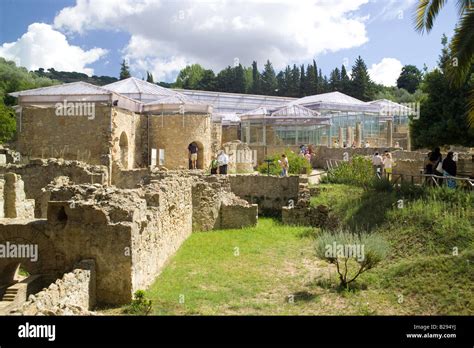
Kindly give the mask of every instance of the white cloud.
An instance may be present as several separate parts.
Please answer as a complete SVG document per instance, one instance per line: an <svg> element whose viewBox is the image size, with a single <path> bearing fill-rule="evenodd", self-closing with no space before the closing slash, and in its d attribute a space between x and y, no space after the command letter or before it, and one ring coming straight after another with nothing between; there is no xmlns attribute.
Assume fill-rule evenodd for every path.
<svg viewBox="0 0 474 348"><path fill-rule="evenodd" d="M385 86L395 86L398 78L400 74L403 67L402 63L398 59L392 58L384 58L378 63L372 64L371 68L368 69L371 79L375 82L381 84Z"/></svg>
<svg viewBox="0 0 474 348"><path fill-rule="evenodd" d="M265 59L270 59L276 68L281 68L287 64L304 62L326 52L332 52L360 46L368 41L365 23L367 18L357 17L355 12L370 0L212 0L187 0L177 1L155 0L122 0L118 1L106 0L77 0L75 6L65 8L59 12L54 21L55 28L73 33L85 33L89 30L119 30L130 34L130 41L124 49L124 56L129 60L132 67L144 66L147 70L168 69L162 75L170 75L185 62L196 62L216 70L233 64L235 57L244 65L250 65L253 60L257 60L262 68Z"/></svg>
<svg viewBox="0 0 474 348"><path fill-rule="evenodd" d="M52 68L63 71L73 71L82 72L92 76L94 70L85 66L92 63L105 55L107 51L100 48L95 48L88 50L84 50L80 47L69 44L65 35L60 32L53 29L50 25L43 23L34 23L28 26L28 31L20 37L17 41L9 43L4 43L0 48L0 56L10 60L14 60L17 64L31 70L35 70L39 68Z"/></svg>
<svg viewBox="0 0 474 348"><path fill-rule="evenodd" d="M399 20L410 19L416 3L419 1L417 0L371 0L375 3L379 3L383 4L382 10L378 14L371 19L374 20L381 18L383 20L392 20L397 19Z"/></svg>

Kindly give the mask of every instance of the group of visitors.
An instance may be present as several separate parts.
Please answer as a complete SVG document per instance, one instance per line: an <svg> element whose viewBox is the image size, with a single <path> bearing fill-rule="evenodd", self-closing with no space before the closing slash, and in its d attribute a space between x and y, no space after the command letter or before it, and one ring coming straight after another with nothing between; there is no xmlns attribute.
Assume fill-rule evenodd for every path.
<svg viewBox="0 0 474 348"><path fill-rule="evenodd" d="M228 171L229 157L225 152L224 150L218 150L220 151L216 154L218 155L213 155L210 166L210 174L213 175L219 174L224 175L226 175Z"/></svg>
<svg viewBox="0 0 474 348"><path fill-rule="evenodd" d="M424 173L430 175L434 175L447 177L447 186L450 188L456 188L456 181L451 177L455 177L457 173L457 165L454 159L454 152L450 151L447 155L445 159L443 160L441 152L439 146L432 151L428 153L425 159L424 168Z"/></svg>
<svg viewBox="0 0 474 348"><path fill-rule="evenodd" d="M381 178L383 175L386 179L390 180L392 176L392 169L395 164L392 157L392 155L387 149L382 156L376 151L372 157L372 163L374 170L375 175Z"/></svg>
<svg viewBox="0 0 474 348"><path fill-rule="evenodd" d="M300 149L299 156L303 157L304 158L309 162L311 162L311 160L313 153L313 149L311 145L307 146L308 145L300 145Z"/></svg>
<svg viewBox="0 0 474 348"><path fill-rule="evenodd" d="M224 150L219 150L217 155L213 155L211 161L210 166L210 170L211 174L223 174L223 175L227 174L229 161L229 157ZM199 149L197 144L194 142L189 144L188 148L190 165L189 166L190 169L197 169L198 165L198 153Z"/></svg>

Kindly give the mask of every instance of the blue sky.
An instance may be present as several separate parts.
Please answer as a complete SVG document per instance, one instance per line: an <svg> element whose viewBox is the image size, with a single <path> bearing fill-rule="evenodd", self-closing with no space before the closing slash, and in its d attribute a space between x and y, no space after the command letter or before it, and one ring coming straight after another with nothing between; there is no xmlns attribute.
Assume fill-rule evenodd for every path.
<svg viewBox="0 0 474 348"><path fill-rule="evenodd" d="M231 2L211 1L204 2L159 0L151 4L143 0L115 0L0 0L0 54L30 69L54 67L59 70L75 70L91 74L117 76L120 62L124 58L129 61L134 75L141 78L148 69L160 80L173 80L179 70L187 64L196 63L218 70L237 61L248 66L254 58L258 61L261 68L268 57L278 69L287 64L309 63L314 57L326 75L330 70L345 63L350 67L358 55L362 56L370 69L372 78L387 85L393 84L394 77L403 64L414 64L421 68L426 63L429 68L435 67L440 51L441 34L452 35L458 15L451 0L436 21L434 30L428 35L421 35L414 30L413 19L415 0L334 0L294 1L278 0L274 2L243 0Z"/></svg>

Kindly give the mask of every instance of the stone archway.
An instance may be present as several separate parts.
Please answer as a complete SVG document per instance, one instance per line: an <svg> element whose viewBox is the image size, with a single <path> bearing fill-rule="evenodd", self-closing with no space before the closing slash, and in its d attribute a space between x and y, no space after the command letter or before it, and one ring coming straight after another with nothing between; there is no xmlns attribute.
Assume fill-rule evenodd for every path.
<svg viewBox="0 0 474 348"><path fill-rule="evenodd" d="M128 156L129 158L128 143L128 138L125 132L122 132L120 136L119 144L120 150L120 160L122 165L124 169L129 169L128 166L129 161Z"/></svg>
<svg viewBox="0 0 474 348"><path fill-rule="evenodd" d="M193 141L189 144L190 146L193 142L194 143L196 144L198 148L197 165L197 169L205 169L204 156L204 147L202 143L198 141ZM189 158L189 163L188 168L190 169L192 168L191 161Z"/></svg>

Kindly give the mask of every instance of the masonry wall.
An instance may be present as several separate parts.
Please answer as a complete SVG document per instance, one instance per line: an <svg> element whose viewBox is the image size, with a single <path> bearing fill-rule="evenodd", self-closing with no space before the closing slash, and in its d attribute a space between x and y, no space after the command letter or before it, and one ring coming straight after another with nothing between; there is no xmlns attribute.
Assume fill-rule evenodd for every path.
<svg viewBox="0 0 474 348"><path fill-rule="evenodd" d="M120 164L124 170L136 168L146 167L148 163L148 159L146 127L146 116L141 115L125 110L117 108L113 108L112 113L113 126L112 139L112 160L116 163ZM126 147L122 142L126 139Z"/></svg>
<svg viewBox="0 0 474 348"><path fill-rule="evenodd" d="M74 266L74 271L65 274L47 287L34 295L30 295L28 301L17 309L13 311L13 314L32 315L80 315L87 314L88 310L93 308L95 304L95 291L96 273L94 260L83 260Z"/></svg>
<svg viewBox="0 0 474 348"><path fill-rule="evenodd" d="M150 115L150 148L165 149L165 157L164 166L169 169L187 169L189 165L188 145L192 142L197 142L200 149L198 156L199 168L207 168L210 162L212 150L212 128L210 116L206 114L186 114L182 115Z"/></svg>
<svg viewBox="0 0 474 348"><path fill-rule="evenodd" d="M192 199L191 182L190 178L168 178L153 183L147 188L145 196L149 212L143 216L140 226L135 226L131 237L132 255L132 290L145 289L151 285L161 271L169 257L175 253L183 242L192 232Z"/></svg>
<svg viewBox="0 0 474 348"><path fill-rule="evenodd" d="M68 161L53 159L43 160L45 159L35 159L24 165L15 165L11 164L6 166L0 166L0 176L10 172L20 175L24 183L24 188L27 199L35 199L35 217L41 217L41 212L40 201L43 193L41 189L45 187L56 178L61 176L65 176L69 177L71 182L78 184L88 183L92 184L97 183L102 185L108 183L108 169L104 166L95 166L75 161Z"/></svg>
<svg viewBox="0 0 474 348"><path fill-rule="evenodd" d="M59 158L84 161L93 164L103 164L102 155L108 154L110 139L110 123L111 107L95 105L95 116L92 120L85 116L57 116L53 107L43 109L30 106L24 106L21 115L17 117L17 136L16 149L24 156L32 158Z"/></svg>
<svg viewBox="0 0 474 348"><path fill-rule="evenodd" d="M223 144L228 142L237 140L241 140L240 135L240 125L223 125L222 128L222 136L221 143Z"/></svg>
<svg viewBox="0 0 474 348"><path fill-rule="evenodd" d="M280 215L282 207L287 205L291 199L295 204L298 200L299 186L301 179L299 176L292 176L280 178L275 176L257 175L229 175L229 178L232 192L239 197L248 201L248 202L258 204L259 212L265 215Z"/></svg>

